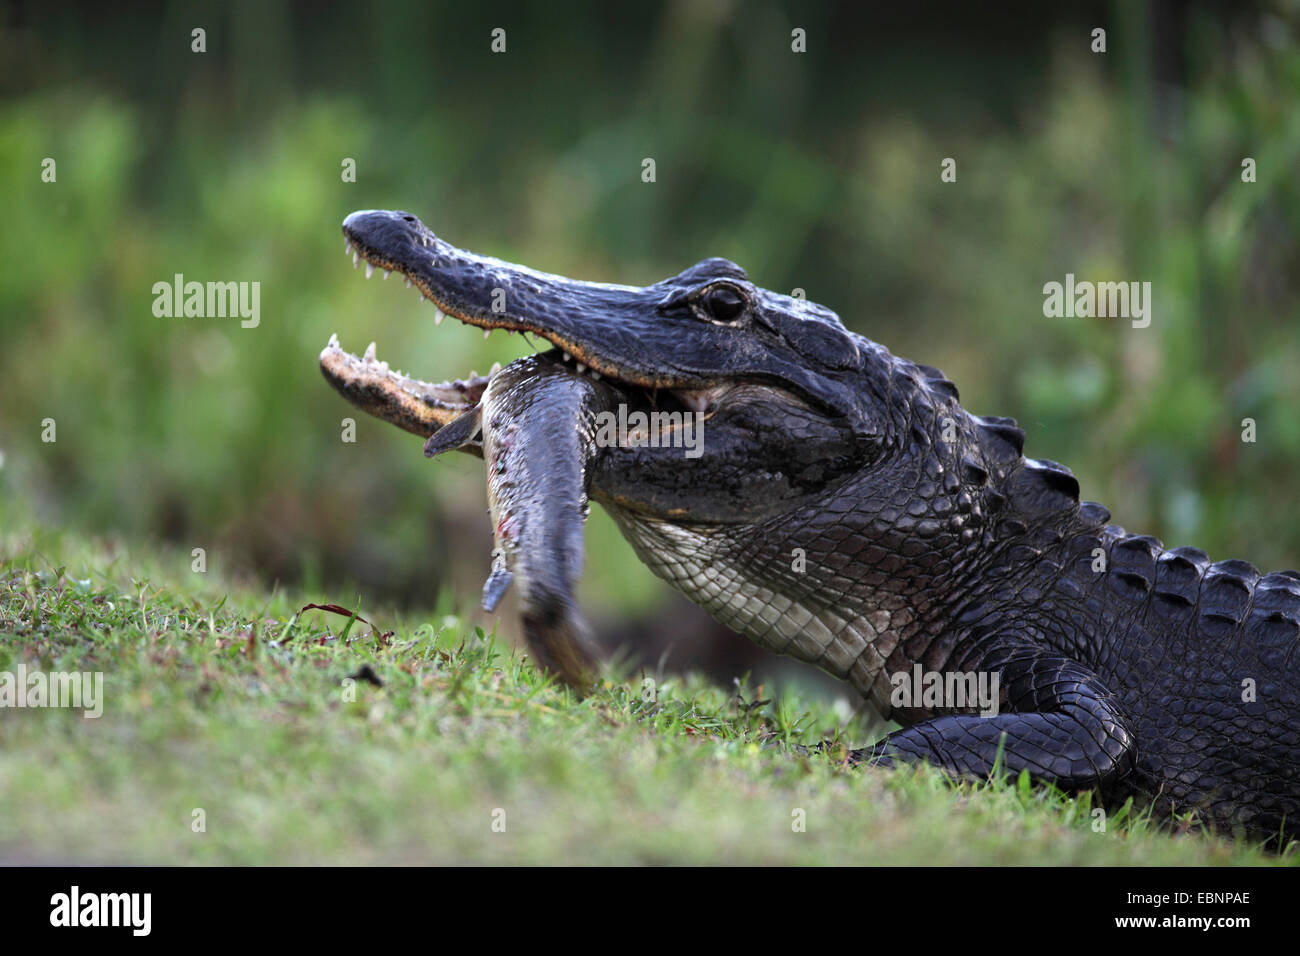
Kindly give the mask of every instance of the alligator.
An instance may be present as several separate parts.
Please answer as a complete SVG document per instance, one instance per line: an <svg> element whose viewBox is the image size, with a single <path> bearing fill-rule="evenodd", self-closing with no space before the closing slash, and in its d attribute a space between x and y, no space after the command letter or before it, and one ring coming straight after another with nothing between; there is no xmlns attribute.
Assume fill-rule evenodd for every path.
<svg viewBox="0 0 1300 956"><path fill-rule="evenodd" d="M320 357L325 378L355 406L426 439L428 455L455 448L482 455L494 429L528 429L538 409L551 409L551 434L571 428L573 464L547 486L559 452L537 460L532 494L544 500L558 488L572 515L585 514L586 494L608 511L643 563L725 625L769 649L810 663L851 685L899 729L847 756L851 762L891 767L925 761L958 778L1021 773L1068 791L1093 790L1108 807L1132 798L1164 818L1191 819L1218 832L1284 845L1300 833L1300 572L1261 573L1241 559L1211 562L1203 551L1124 531L1100 504L1081 500L1076 476L1057 462L1023 456L1024 434L1012 418L971 415L940 370L904 359L846 328L831 309L756 286L738 264L714 257L647 287L577 281L463 251L440 239L410 213L369 210L348 215L342 227L354 264L401 274L444 318L541 339L546 349L487 375L433 385L392 370L370 350L360 359L331 342ZM697 458L665 443L630 442L593 448L589 427L592 411L614 409L698 415L707 429ZM524 600L553 630L550 646L580 643L568 571ZM484 397L507 372L523 398L483 414ZM552 666L581 685L585 656L577 651ZM994 707L983 708L966 693L976 677L995 691ZM509 572L497 562L487 590L496 595Z"/></svg>

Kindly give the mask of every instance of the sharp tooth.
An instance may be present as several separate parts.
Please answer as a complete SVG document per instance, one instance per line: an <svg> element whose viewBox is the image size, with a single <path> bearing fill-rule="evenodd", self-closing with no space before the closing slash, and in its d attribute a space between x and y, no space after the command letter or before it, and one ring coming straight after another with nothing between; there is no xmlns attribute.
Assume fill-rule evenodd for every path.
<svg viewBox="0 0 1300 956"><path fill-rule="evenodd" d="M369 362L375 361L376 357L376 343L372 341L368 346L364 353L363 360Z"/></svg>
<svg viewBox="0 0 1300 956"><path fill-rule="evenodd" d="M352 262L353 260L354 269L357 268L359 260L359 253L355 250L353 250L353 255Z"/></svg>
<svg viewBox="0 0 1300 956"><path fill-rule="evenodd" d="M600 379L602 374L594 369L590 369L590 375L595 379Z"/></svg>
<svg viewBox="0 0 1300 956"><path fill-rule="evenodd" d="M485 329L484 332L484 338L486 339L490 336L491 330L492 329Z"/></svg>
<svg viewBox="0 0 1300 956"><path fill-rule="evenodd" d="M383 277L386 282L387 278L391 275L391 270L384 270L384 272Z"/></svg>
<svg viewBox="0 0 1300 956"><path fill-rule="evenodd" d="M585 372L587 367L582 363L576 363L576 369L580 374Z"/></svg>
<svg viewBox="0 0 1300 956"><path fill-rule="evenodd" d="M345 255L351 251L351 245L350 240L345 239Z"/></svg>
<svg viewBox="0 0 1300 956"><path fill-rule="evenodd" d="M327 347L332 347L336 348L340 347L340 343L337 334L333 333L330 338Z"/></svg>
<svg viewBox="0 0 1300 956"><path fill-rule="evenodd" d="M372 276L375 269L374 265L367 261L366 268L366 278L368 279Z"/></svg>
<svg viewBox="0 0 1300 956"><path fill-rule="evenodd" d="M440 325L445 318L445 314L440 311L442 310L435 310L435 326Z"/></svg>
<svg viewBox="0 0 1300 956"><path fill-rule="evenodd" d="M702 413L707 411L715 394L709 389L680 389L672 391L688 408L695 412Z"/></svg>
<svg viewBox="0 0 1300 956"><path fill-rule="evenodd" d="M489 372L489 376L493 375L500 371L502 367L499 361L493 364Z"/></svg>
<svg viewBox="0 0 1300 956"><path fill-rule="evenodd" d="M412 286L412 282L409 278L405 278L405 286L406 288L410 288Z"/></svg>
<svg viewBox="0 0 1300 956"><path fill-rule="evenodd" d="M573 360L573 356L566 352L563 352L563 362L569 362Z"/></svg>

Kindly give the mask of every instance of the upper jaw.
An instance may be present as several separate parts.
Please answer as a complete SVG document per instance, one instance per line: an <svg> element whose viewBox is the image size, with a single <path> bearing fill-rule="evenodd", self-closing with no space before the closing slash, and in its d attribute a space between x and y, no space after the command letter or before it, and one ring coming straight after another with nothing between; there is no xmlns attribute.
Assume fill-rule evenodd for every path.
<svg viewBox="0 0 1300 956"><path fill-rule="evenodd" d="M726 354L728 330L691 329L693 355L705 360L692 368L680 367L649 344L672 334L656 311L664 292L658 289L571 280L462 250L435 236L417 217L401 211L365 210L352 213L343 222L346 250L358 268L364 259L368 277L376 269L399 273L438 309L437 322L446 314L486 330L499 329L536 335L556 346L581 369L644 388L709 389L721 384L721 377L704 371L710 356ZM652 354L664 364L652 367L644 360Z"/></svg>
<svg viewBox="0 0 1300 956"><path fill-rule="evenodd" d="M496 329L535 335L553 344L578 372L653 391L668 390L688 408L703 411L713 408L734 384L747 381L775 385L836 415L846 415L854 426L868 432L873 425L862 412L843 372L827 379L786 345L768 341L772 333L712 324L666 312L665 306L688 290L710 282L710 277L744 273L726 260L706 260L676 276L645 288L575 280L464 251L437 237L414 215L401 211L365 210L352 213L342 222L347 251L358 268L364 258L368 277L376 269L399 273L437 307L436 323L446 314L490 332ZM823 316L797 335L812 336L825 321ZM817 310L834 318L827 310L810 305L801 307L810 315ZM785 298L758 290L764 300ZM790 299L786 304L797 312L800 307Z"/></svg>

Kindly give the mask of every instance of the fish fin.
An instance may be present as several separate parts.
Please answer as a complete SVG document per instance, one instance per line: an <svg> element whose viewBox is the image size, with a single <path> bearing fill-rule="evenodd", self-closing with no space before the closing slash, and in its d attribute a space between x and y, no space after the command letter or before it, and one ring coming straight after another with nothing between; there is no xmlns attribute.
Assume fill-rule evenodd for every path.
<svg viewBox="0 0 1300 956"><path fill-rule="evenodd" d="M492 570L483 587L482 604L483 609L489 612L493 612L509 587L514 577L514 573L506 567L504 561L498 561L494 560Z"/></svg>
<svg viewBox="0 0 1300 956"><path fill-rule="evenodd" d="M424 456L432 458L444 452L464 448L468 446L481 446L481 409L476 406L439 429L424 444Z"/></svg>

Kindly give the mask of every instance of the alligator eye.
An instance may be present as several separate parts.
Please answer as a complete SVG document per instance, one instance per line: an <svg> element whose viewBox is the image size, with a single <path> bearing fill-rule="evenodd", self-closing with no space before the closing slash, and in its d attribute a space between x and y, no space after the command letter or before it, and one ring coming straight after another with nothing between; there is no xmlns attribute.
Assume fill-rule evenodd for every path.
<svg viewBox="0 0 1300 956"><path fill-rule="evenodd" d="M716 321L723 322L731 322L740 316L745 307L745 300L741 293L730 285L718 285L708 290L703 299L702 303L709 316Z"/></svg>

